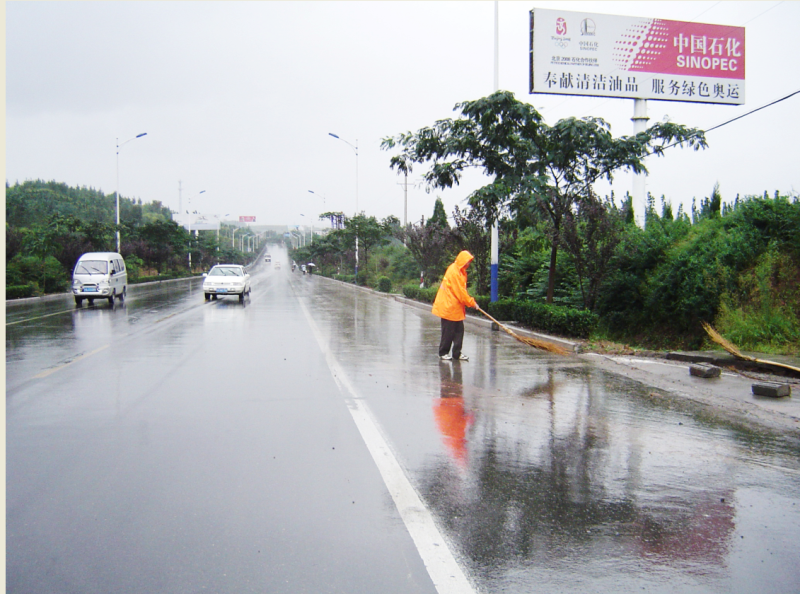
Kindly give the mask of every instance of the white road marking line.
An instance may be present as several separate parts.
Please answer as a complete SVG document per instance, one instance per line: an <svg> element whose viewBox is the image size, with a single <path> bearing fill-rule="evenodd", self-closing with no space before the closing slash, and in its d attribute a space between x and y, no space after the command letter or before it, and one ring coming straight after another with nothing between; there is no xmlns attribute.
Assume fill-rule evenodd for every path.
<svg viewBox="0 0 800 594"><path fill-rule="evenodd" d="M43 315L30 318L23 319L10 322L6 322L6 326L8 326L23 323L54 316L63 314L68 313L72 313L76 310L72 309L68 309L70 310L65 310Z"/></svg>
<svg viewBox="0 0 800 594"><path fill-rule="evenodd" d="M36 379L44 378L79 361L95 354L104 350L110 346L110 343L95 350L75 358L68 362L59 366L41 372L33 377Z"/></svg>
<svg viewBox="0 0 800 594"><path fill-rule="evenodd" d="M359 396L326 343L322 334L303 303L298 301L320 347L335 381L344 395L348 408L396 506L407 529L415 544L436 589L439 594L472 594L476 592L456 560L447 541L439 531L431 513L426 507L401 467L365 400Z"/></svg>

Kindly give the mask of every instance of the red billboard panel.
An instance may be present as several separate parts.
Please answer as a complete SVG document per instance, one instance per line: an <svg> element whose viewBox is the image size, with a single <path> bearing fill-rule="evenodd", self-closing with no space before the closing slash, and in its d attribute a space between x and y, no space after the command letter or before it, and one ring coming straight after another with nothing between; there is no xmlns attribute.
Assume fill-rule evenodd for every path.
<svg viewBox="0 0 800 594"><path fill-rule="evenodd" d="M244 223L252 223L256 222L256 217L254 216L239 216L239 222Z"/></svg>

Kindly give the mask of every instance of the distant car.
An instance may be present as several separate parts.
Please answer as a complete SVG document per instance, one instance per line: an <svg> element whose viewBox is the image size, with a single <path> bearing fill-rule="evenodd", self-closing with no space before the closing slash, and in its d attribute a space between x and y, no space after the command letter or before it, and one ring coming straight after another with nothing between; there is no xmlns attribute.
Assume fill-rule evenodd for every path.
<svg viewBox="0 0 800 594"><path fill-rule="evenodd" d="M280 262L276 261L273 266L274 269L280 269Z"/></svg>
<svg viewBox="0 0 800 594"><path fill-rule="evenodd" d="M264 260L264 261L268 263L271 262L271 256L270 254L266 254Z"/></svg>
<svg viewBox="0 0 800 594"><path fill-rule="evenodd" d="M251 289L251 285L250 276L242 265L220 264L212 267L208 274L204 273L203 291L205 296L205 300L215 299L219 296L228 296L233 295L239 297L240 302L243 302L245 295L250 293Z"/></svg>

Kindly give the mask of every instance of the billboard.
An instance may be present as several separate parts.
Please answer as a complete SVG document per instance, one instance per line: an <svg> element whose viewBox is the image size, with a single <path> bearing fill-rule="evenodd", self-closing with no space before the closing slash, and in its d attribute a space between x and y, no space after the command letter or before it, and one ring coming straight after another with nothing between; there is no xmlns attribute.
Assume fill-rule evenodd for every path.
<svg viewBox="0 0 800 594"><path fill-rule="evenodd" d="M648 18L618 16L544 9L535 9L530 12L530 93L538 93L681 101L741 105L745 98L745 31L743 27L736 27Z"/></svg>
<svg viewBox="0 0 800 594"><path fill-rule="evenodd" d="M173 215L173 220L179 225L191 231L212 230L219 231L220 227L220 215L207 215L195 213L189 214L173 214Z"/></svg>
<svg viewBox="0 0 800 594"><path fill-rule="evenodd" d="M239 216L239 221L240 223L244 223L248 222L252 223L256 222L256 217L254 216Z"/></svg>

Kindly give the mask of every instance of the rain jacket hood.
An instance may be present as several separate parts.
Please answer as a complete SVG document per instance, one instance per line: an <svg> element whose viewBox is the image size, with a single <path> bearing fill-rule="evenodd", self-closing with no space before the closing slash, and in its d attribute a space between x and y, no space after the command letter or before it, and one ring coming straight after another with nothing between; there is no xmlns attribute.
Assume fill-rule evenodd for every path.
<svg viewBox="0 0 800 594"><path fill-rule="evenodd" d="M469 251L461 251L454 262L448 268L441 283L431 313L441 318L452 321L460 321L465 319L465 307L476 307L476 302L467 291L467 267L474 258Z"/></svg>

